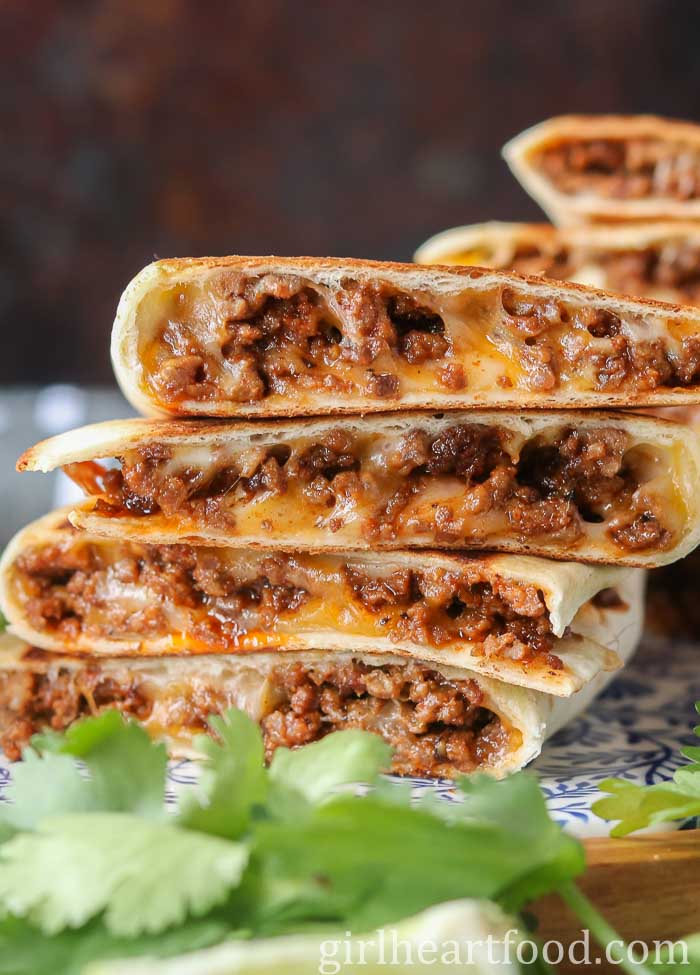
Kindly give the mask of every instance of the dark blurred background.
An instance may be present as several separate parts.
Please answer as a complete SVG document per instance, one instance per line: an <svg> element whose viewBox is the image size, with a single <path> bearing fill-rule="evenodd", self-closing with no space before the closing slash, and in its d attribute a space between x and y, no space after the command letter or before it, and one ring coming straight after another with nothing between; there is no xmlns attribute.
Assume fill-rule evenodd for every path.
<svg viewBox="0 0 700 975"><path fill-rule="evenodd" d="M0 3L0 62L1 162L0 383L109 383L108 336L118 295L132 275L155 256L233 253L325 254L407 259L426 236L447 226L490 218L537 219L538 211L510 177L498 154L505 139L546 116L567 111L649 111L700 119L700 4L691 0L586 0L582 2L418 2L271 0L188 2L184 0L24 0Z"/></svg>

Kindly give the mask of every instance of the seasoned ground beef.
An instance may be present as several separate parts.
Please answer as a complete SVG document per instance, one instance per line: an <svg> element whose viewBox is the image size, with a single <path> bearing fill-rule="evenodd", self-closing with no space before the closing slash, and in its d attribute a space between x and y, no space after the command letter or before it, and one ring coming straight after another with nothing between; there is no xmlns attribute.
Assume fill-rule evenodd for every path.
<svg viewBox="0 0 700 975"><path fill-rule="evenodd" d="M409 296L385 286L347 281L337 290L335 308L315 289L296 276L271 274L249 278L241 273L226 272L213 283L215 298L220 304L223 324L218 333L219 355L213 355L199 343L190 324L171 317L164 323L149 354L153 387L168 403L185 398L208 400L221 395L222 386L233 401L253 402L275 393L284 393L290 385L342 389L343 381L331 371L335 365L364 367L363 392L383 399L397 396L400 386L399 376L372 367L378 360L395 357L412 365L441 360L451 349L441 317Z"/></svg>
<svg viewBox="0 0 700 975"><path fill-rule="evenodd" d="M329 288L293 274L248 276L230 270L212 277L203 291L186 287L168 299L173 303L144 332L140 353L152 395L169 409L188 411L188 403L199 402L216 416L222 403L257 404L271 397L294 403L312 394L344 400L361 397L377 400L373 408L389 408L398 397L414 392L429 399L432 393L458 392L473 386L482 392L491 387L476 351L482 344L507 357L522 387L545 395L574 381L591 390L618 391L696 385L698 370L689 368L686 352L670 332L658 341L657 365L663 359L663 368L654 373L646 372L637 347L650 331L646 317L630 312L619 324L625 349L602 348L586 339L587 317L608 314L575 297L535 297L498 282L482 293L461 295L410 293L384 281L361 282L348 277ZM539 264L527 249L513 259L513 267L567 279L583 259L564 247ZM686 262L661 262L671 270L645 271L662 279L693 276ZM624 354L626 369L616 370L614 387L600 355ZM513 382L506 368L502 380Z"/></svg>
<svg viewBox="0 0 700 975"><path fill-rule="evenodd" d="M507 744L508 736L500 721L483 704L482 692L473 680L450 681L416 663L376 667L351 660L342 665L334 664L309 668L299 664L281 665L273 670L272 679L285 696L278 706L262 722L268 756L279 746L292 747L316 740L328 732L342 728L356 728L380 733L395 749L392 770L400 774L439 776L448 774L452 768L466 773L486 764Z"/></svg>
<svg viewBox="0 0 700 975"><path fill-rule="evenodd" d="M511 736L496 715L484 705L482 692L473 680L448 680L419 663L370 666L349 658L346 662L310 666L297 663L275 666L267 676L275 706L263 717L261 724L268 761L278 746L294 747L319 739L331 731L357 727L382 735L395 750L392 771L401 774L439 776L470 771L496 763L508 746ZM45 729L63 730L81 717L113 707L147 724L156 706L151 685L102 672L98 663L64 667L55 658L47 667L0 674L0 745L9 759L16 760L33 734ZM166 694L166 710L174 724L173 734L205 730L208 717L235 702L226 701L227 688L198 680L196 689L179 684L175 667L172 699ZM50 655L31 650L38 662L52 661Z"/></svg>
<svg viewBox="0 0 700 975"><path fill-rule="evenodd" d="M606 277L606 287L612 290L635 295L657 294L661 291L670 293L675 300L688 304L700 304L700 247L690 242L674 241L661 246L624 251L601 252L594 256L602 264Z"/></svg>
<svg viewBox="0 0 700 975"><path fill-rule="evenodd" d="M651 138L626 139L597 139L563 142L549 146L539 154L538 164L561 192L574 195L583 192L593 192L602 197L622 199L641 199L647 197L664 197L680 200L695 200L700 193L700 151L687 145Z"/></svg>
<svg viewBox="0 0 700 975"><path fill-rule="evenodd" d="M539 248L535 246L519 247L505 259L492 264L498 270L511 270L528 275L538 275L559 280L578 281L583 270L588 276L591 268L597 269L600 275L599 286L611 291L629 295L660 297L683 304L700 304L700 247L692 241L678 237L645 246L620 248L615 244L605 249L584 240L571 242L563 238L555 249ZM664 368L665 379L659 378L658 387L671 380L670 364Z"/></svg>
<svg viewBox="0 0 700 975"><path fill-rule="evenodd" d="M476 652L488 656L505 656L526 665L535 660L551 668L561 668L561 660L552 652L555 642L544 597L535 586L495 576L489 580L477 562L465 562L463 568L417 567L388 571L360 561L345 561L341 556L287 555L228 555L226 550L188 545L155 546L90 539L64 525L62 539L28 547L15 559L13 589L26 617L37 632L58 635L69 640L168 638L172 635L219 650L245 647L245 635L304 634L310 625L328 626L361 636L372 635L434 647L462 641L476 644Z"/></svg>
<svg viewBox="0 0 700 975"><path fill-rule="evenodd" d="M50 728L56 731L64 730L81 717L98 713L106 708L115 708L140 720L147 720L152 705L134 683L120 684L102 673L98 662L76 669L61 668L47 673L24 671L0 671L0 746L8 758L13 761L20 758L22 749L34 733Z"/></svg>
<svg viewBox="0 0 700 975"><path fill-rule="evenodd" d="M314 438L292 438L273 447L234 452L204 468L177 464L177 454L163 448L134 450L121 459L121 468L106 470L95 464L74 464L65 469L89 493L99 495L98 510L106 515L162 513L169 518L189 518L207 528L214 526L235 538L239 516L245 518L250 502L288 496L290 508L307 512L308 520L332 534L344 528L351 517L364 539L383 544L415 544L416 534L426 533L437 543L457 547L483 543L479 537L508 532L521 541L546 541L553 535L573 547L589 536L586 523L605 523L606 538L622 553L663 550L675 542L669 514L653 509L643 490L648 465L638 462L645 449L630 449L628 434L611 426L592 430L563 427L557 432L531 437L517 450L501 427L458 422L432 434L419 427L397 438L332 428ZM653 343L649 343L644 368L649 375L663 369ZM616 320L600 316L589 321L589 328L613 333ZM443 492L430 507L420 504L435 488ZM617 360L605 359L613 383ZM700 368L700 342L695 352Z"/></svg>

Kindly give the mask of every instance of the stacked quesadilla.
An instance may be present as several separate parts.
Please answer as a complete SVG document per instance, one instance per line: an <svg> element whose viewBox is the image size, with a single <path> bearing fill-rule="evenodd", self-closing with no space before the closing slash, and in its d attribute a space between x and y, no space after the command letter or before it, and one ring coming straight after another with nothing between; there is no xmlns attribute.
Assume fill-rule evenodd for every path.
<svg viewBox="0 0 700 975"><path fill-rule="evenodd" d="M504 147L503 154L514 175L555 224L676 219L700 219L700 125L652 116L583 116L571 115L551 119L533 127L513 139Z"/></svg>
<svg viewBox="0 0 700 975"><path fill-rule="evenodd" d="M700 306L700 125L646 116L571 116L547 120L515 138L502 150L512 172L556 224L489 223L453 228L435 235L418 249L414 258L418 264L474 265L572 281L618 293L695 306ZM653 629L697 638L700 634L696 580L699 563L698 554L651 577L648 619ZM700 430L700 408L690 399L674 409L655 406L654 411ZM652 368L666 369L664 352ZM656 347L655 337L650 335L649 351Z"/></svg>
<svg viewBox="0 0 700 975"><path fill-rule="evenodd" d="M28 450L17 465L24 471L64 470L83 489L84 501L45 517L17 534L0 562L0 603L13 631L2 651L0 709L4 748L15 757L31 734L44 727L64 728L82 715L116 705L182 754L212 714L235 704L260 722L268 755L347 727L369 729L392 743L397 773L439 776L482 770L499 776L535 758L545 738L586 705L635 649L641 627L644 568L678 560L700 540L700 443L681 426L653 417L601 411L603 405L691 404L700 398L700 312L505 272L443 266L432 268L344 260L233 258L157 262L136 277L119 304L112 344L115 371L129 400L152 418L98 424L54 438Z"/></svg>
<svg viewBox="0 0 700 975"><path fill-rule="evenodd" d="M562 280L567 280L610 291L688 305L700 305L700 221L682 221L637 222L608 225L599 224L556 227L546 224L527 224L496 222L453 228L435 235L417 250L414 260L422 264L475 265Z"/></svg>

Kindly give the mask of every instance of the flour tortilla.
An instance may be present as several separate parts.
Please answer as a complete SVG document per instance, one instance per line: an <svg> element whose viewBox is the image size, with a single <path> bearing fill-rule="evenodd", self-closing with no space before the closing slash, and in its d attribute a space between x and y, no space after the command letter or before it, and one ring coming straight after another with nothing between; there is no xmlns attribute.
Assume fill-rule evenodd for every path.
<svg viewBox="0 0 700 975"><path fill-rule="evenodd" d="M417 249L414 259L419 264L465 265L479 263L497 270L512 270L519 248L528 251L528 261L541 260L542 270L536 273L610 291L617 291L606 270L605 260L618 255L674 252L676 248L693 247L700 251L700 221L681 220L649 223L629 223L609 226L597 224L557 228L547 224L492 222L451 228L433 236ZM650 282L636 293L641 297L687 304L698 304L684 290L682 285L666 285L659 282ZM548 266L555 257L559 258L558 273L552 275Z"/></svg>
<svg viewBox="0 0 700 975"><path fill-rule="evenodd" d="M408 639L397 642L359 632L352 622L339 618L334 625L298 626L296 631L253 633L249 644L240 639L239 652L246 653L253 647L283 652L320 649L354 652L381 652L425 659L441 665L468 667L476 672L559 696L571 696L603 671L612 671L621 664L617 649L622 635L640 619L638 605L642 571L550 561L528 556L504 555L464 556L438 553L401 551L376 554L343 553L339 555L296 554L303 565L338 566L341 573L346 565L360 572L389 573L399 569L460 571L463 567L477 568L487 583L512 582L537 589L542 593L556 640L551 652L562 661L562 669L537 656L525 663L507 656L483 654L479 642L463 640L432 646ZM20 531L8 545L0 562L0 606L14 634L34 646L58 653L87 653L102 656L156 656L187 652L187 638L173 622L167 635L153 637L117 632L110 636L95 637L81 633L67 637L62 633L36 627L27 611L27 599L19 585L18 558L40 548L50 551L55 548L79 553L86 546L97 552L100 546L113 550L115 558L138 559L145 547L139 543L117 542L66 527L69 508L54 512ZM606 588L615 588L622 605L597 606L590 600ZM254 572L262 563L266 553L231 551ZM110 591L111 602L120 599L114 579ZM230 644L222 644L221 652L231 652Z"/></svg>
<svg viewBox="0 0 700 975"><path fill-rule="evenodd" d="M668 497L668 504L678 506L683 527L677 544L663 551L621 553L604 540L588 537L571 549L554 538L547 542L540 540L521 541L508 532L481 540L473 538L450 547L477 547L572 561L627 565L647 568L675 561L694 549L700 540L700 437L693 430L660 418L622 413L579 412L565 413L538 411L519 413L472 411L448 414L398 413L392 415L252 423L138 420L113 421L92 425L46 440L27 451L18 461L18 470L48 471L72 463L122 456L130 450L149 445L167 445L206 466L214 450L225 445L237 454L271 445L293 444L301 438L321 438L340 426L346 432L375 433L396 439L418 428L434 436L456 423L495 425L514 438L530 438L566 427L586 431L604 427L621 429L629 435L631 443L669 451L669 480L677 497ZM260 504L252 517L260 519L260 527L238 530L199 525L181 518L168 518L161 514L112 517L96 509L96 498L91 498L73 510L70 520L79 527L102 534L167 545L192 538L206 544L314 550L378 547L364 538L354 539L312 524L307 512L286 511L283 521L263 531ZM411 541L411 547L433 547L416 532ZM393 547L391 542L382 542L381 547Z"/></svg>
<svg viewBox="0 0 700 975"><path fill-rule="evenodd" d="M543 149L561 142L612 139L616 140L653 139L681 145L683 151L697 154L700 150L700 125L648 115L570 115L552 118L530 128L509 141L503 149L503 155L515 177L555 224L563 226L592 221L612 221L691 220L700 219L700 199L679 200L669 196L655 195L634 199L611 198L599 195L593 191L570 194L561 192L537 165L537 156Z"/></svg>
<svg viewBox="0 0 700 975"><path fill-rule="evenodd" d="M700 311L634 298L626 298L572 284L471 267L434 267L345 259L230 256L165 260L149 265L128 285L119 304L112 334L111 352L115 375L127 399L141 413L152 416L293 416L377 412L389 409L432 409L472 407L590 407L646 405L670 405L699 400L699 391L680 387L643 390L580 389L573 380L560 383L550 391L528 387L519 342L504 329L500 297L507 288L534 300L563 301L575 309L613 312L635 340L663 337L670 341L679 328L700 335ZM222 397L211 399L188 398L168 403L148 383L142 345L155 337L164 320L160 305L179 288L194 286L203 290L189 325L194 335L203 341L216 314L211 308L212 282L223 273L251 275L292 275L326 297L343 327L343 313L335 299L347 280L389 286L415 298L419 304L441 312L447 333L461 350L443 362L463 366L467 384L457 389L436 382L427 362L417 370L396 353L386 368L400 380L400 393L387 397L355 387L309 388L300 383L280 393L270 390L259 401L240 402ZM471 301L470 310L456 310L455 302ZM373 364L381 373L386 365Z"/></svg>
<svg viewBox="0 0 700 975"><path fill-rule="evenodd" d="M266 675L281 660L278 653L254 653L243 657L232 655L184 655L176 657L113 657L87 658L91 668L99 668L105 675L150 687L157 702L144 726L158 737L164 737L173 757L199 757L193 748L193 733L180 726L173 728L169 721L170 708L184 690L196 686L201 693L210 685L226 698L226 705L241 708L259 722L270 707ZM585 690L567 699L558 699L538 691L515 686L460 668L430 665L449 679L474 679L483 691L484 705L500 717L505 726L516 731L511 747L492 765L481 770L498 778L518 770L537 757L546 738L579 714L612 676L600 674ZM0 675L20 671L50 675L63 668L76 670L86 665L86 658L31 652L28 645L10 634L0 635ZM284 661L312 665L331 656L341 660L351 656L370 665L401 664L402 657L384 654L344 654L334 650L288 654ZM640 620L619 636L618 651L622 661L627 661L634 651L641 626L642 605L641 590L636 611Z"/></svg>

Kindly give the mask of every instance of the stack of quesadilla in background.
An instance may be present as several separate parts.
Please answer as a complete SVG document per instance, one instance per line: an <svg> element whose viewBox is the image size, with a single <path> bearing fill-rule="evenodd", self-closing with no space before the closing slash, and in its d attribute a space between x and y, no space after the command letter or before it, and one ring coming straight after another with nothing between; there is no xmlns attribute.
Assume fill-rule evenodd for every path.
<svg viewBox="0 0 700 975"><path fill-rule="evenodd" d="M556 225L494 222L453 228L435 235L418 249L414 260L420 264L475 265L582 283L614 292L695 306L700 304L700 125L648 116L569 116L545 121L513 139L502 151L513 173ZM700 638L700 602L697 597L700 554L696 554L650 577L648 623L656 631ZM689 402L678 409L655 408L656 412L700 430L700 408Z"/></svg>
<svg viewBox="0 0 700 975"><path fill-rule="evenodd" d="M3 748L15 758L31 734L116 705L182 754L210 715L236 704L260 721L268 757L277 747L301 745L338 728L363 728L380 734L394 747L394 772L441 777L480 769L499 776L535 758L545 738L587 704L633 652L641 630L644 568L678 560L700 540L700 442L678 425L653 417L600 411L601 405L694 404L700 397L700 311L495 271L340 260L231 258L158 262L128 286L118 310L112 345L115 371L129 400L152 417L99 424L53 438L25 452L18 468L45 472L61 467L84 491L85 501L41 519L15 536L0 562L0 602L13 634L2 650L0 708Z"/></svg>
<svg viewBox="0 0 700 975"><path fill-rule="evenodd" d="M576 223L699 219L700 215L700 125L652 116L570 115L551 119L533 127L513 139L504 147L503 154L515 177L555 223L562 226Z"/></svg>
<svg viewBox="0 0 700 975"><path fill-rule="evenodd" d="M700 221L688 221L559 227L543 224L494 222L454 228L435 235L418 249L414 259L421 264L473 265L575 282L614 292L688 305L700 305Z"/></svg>

